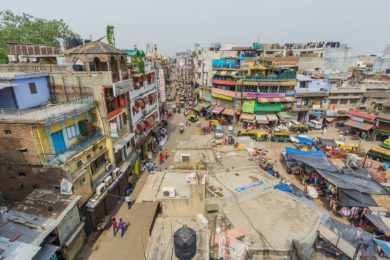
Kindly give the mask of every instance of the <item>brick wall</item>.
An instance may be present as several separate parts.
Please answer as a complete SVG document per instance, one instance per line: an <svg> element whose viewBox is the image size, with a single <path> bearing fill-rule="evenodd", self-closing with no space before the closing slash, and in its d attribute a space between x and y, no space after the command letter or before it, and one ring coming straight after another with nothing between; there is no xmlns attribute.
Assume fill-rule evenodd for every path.
<svg viewBox="0 0 390 260"><path fill-rule="evenodd" d="M0 164L0 189L1 193L7 200L14 201L20 201L24 199L28 194L32 192L34 188L55 189L55 188L59 189L61 179L63 172L61 168L48 168L39 166L23 165L12 165Z"/></svg>
<svg viewBox="0 0 390 260"><path fill-rule="evenodd" d="M0 124L0 163L2 164L6 163L7 164L24 164L39 165L41 164L35 142L33 137L31 125L23 124L6 124L2 123L4 124Z"/></svg>

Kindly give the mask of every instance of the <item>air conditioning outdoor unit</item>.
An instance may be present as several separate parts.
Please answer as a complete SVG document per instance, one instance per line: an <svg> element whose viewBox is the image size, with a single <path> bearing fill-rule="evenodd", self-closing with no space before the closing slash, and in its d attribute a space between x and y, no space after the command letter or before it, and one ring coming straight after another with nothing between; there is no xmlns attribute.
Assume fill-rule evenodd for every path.
<svg viewBox="0 0 390 260"><path fill-rule="evenodd" d="M116 167L112 173L112 178L115 179L118 177L119 173L119 169L117 166L117 169Z"/></svg>
<svg viewBox="0 0 390 260"><path fill-rule="evenodd" d="M113 167L113 164L110 163L105 166L106 171L110 171Z"/></svg>
<svg viewBox="0 0 390 260"><path fill-rule="evenodd" d="M163 187L162 190L162 194L164 197L168 197L173 198L175 197L175 188L173 187Z"/></svg>
<svg viewBox="0 0 390 260"><path fill-rule="evenodd" d="M113 182L113 180L112 176L109 176L104 179L104 183L105 183L107 187Z"/></svg>
<svg viewBox="0 0 390 260"><path fill-rule="evenodd" d="M105 183L101 183L101 184L97 186L96 190L96 194L98 195L102 195L105 191L107 189L107 185Z"/></svg>
<svg viewBox="0 0 390 260"><path fill-rule="evenodd" d="M181 154L181 161L184 162L189 162L190 160L190 154Z"/></svg>

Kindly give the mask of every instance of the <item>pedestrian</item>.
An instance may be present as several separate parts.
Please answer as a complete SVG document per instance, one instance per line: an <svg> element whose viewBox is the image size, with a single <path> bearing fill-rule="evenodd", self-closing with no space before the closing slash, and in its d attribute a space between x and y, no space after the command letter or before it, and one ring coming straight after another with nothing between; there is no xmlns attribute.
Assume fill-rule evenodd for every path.
<svg viewBox="0 0 390 260"><path fill-rule="evenodd" d="M164 152L165 160L168 158L169 152L167 149L164 149Z"/></svg>
<svg viewBox="0 0 390 260"><path fill-rule="evenodd" d="M118 230L118 221L117 223L116 218L112 218L112 222L113 236L115 237L116 234Z"/></svg>
<svg viewBox="0 0 390 260"><path fill-rule="evenodd" d="M124 234L125 230L125 222L120 218L119 222L118 223L119 228L121 231L121 238Z"/></svg>
<svg viewBox="0 0 390 260"><path fill-rule="evenodd" d="M160 166L163 162L163 158L164 158L162 153L159 154Z"/></svg>
<svg viewBox="0 0 390 260"><path fill-rule="evenodd" d="M125 201L126 201L128 205L128 209L132 208L131 207L132 201L132 197L131 199L130 195L128 195L125 197Z"/></svg>
<svg viewBox="0 0 390 260"><path fill-rule="evenodd" d="M323 130L323 135L325 135L327 131L327 127L324 127Z"/></svg>

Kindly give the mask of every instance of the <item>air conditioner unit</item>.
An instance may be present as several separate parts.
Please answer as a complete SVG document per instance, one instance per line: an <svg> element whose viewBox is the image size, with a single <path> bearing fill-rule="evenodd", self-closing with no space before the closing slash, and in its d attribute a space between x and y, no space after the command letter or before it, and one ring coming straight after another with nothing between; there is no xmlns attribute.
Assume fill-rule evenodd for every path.
<svg viewBox="0 0 390 260"><path fill-rule="evenodd" d="M113 181L113 180L112 176L109 176L105 178L104 181L104 182L107 186L108 187Z"/></svg>
<svg viewBox="0 0 390 260"><path fill-rule="evenodd" d="M107 189L107 185L105 183L101 183L101 184L97 186L96 190L96 194L98 195L102 195L106 190Z"/></svg>
<svg viewBox="0 0 390 260"><path fill-rule="evenodd" d="M181 161L184 162L189 162L190 160L190 154L181 154Z"/></svg>
<svg viewBox="0 0 390 260"><path fill-rule="evenodd" d="M106 171L108 171L112 170L113 166L113 164L109 163L105 166Z"/></svg>
<svg viewBox="0 0 390 260"><path fill-rule="evenodd" d="M119 168L118 167L114 169L112 173L112 178L115 179L118 177L119 173Z"/></svg>
<svg viewBox="0 0 390 260"><path fill-rule="evenodd" d="M173 198L175 197L175 188L173 187L163 187L162 190L162 194L164 197L168 197Z"/></svg>

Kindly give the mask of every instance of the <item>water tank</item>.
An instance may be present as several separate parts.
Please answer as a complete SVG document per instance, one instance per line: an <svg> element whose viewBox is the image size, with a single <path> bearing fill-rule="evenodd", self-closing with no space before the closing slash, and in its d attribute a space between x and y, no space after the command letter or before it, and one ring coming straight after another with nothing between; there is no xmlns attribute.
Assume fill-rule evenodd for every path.
<svg viewBox="0 0 390 260"><path fill-rule="evenodd" d="M196 233L193 229L189 228L185 225L183 225L183 227L177 230L174 234L174 244L175 254L178 259L183 260L188 260L194 257L196 253L197 248L196 247Z"/></svg>

